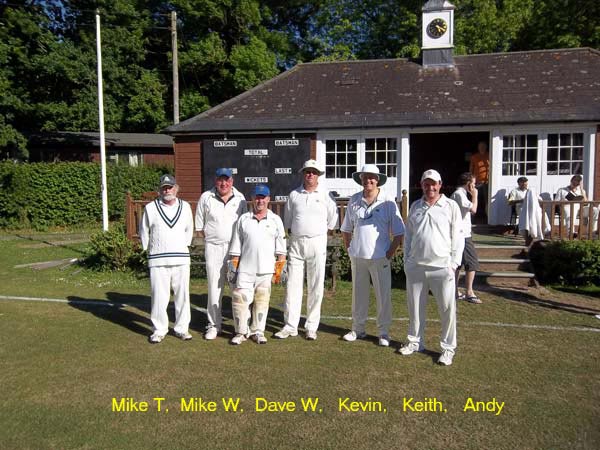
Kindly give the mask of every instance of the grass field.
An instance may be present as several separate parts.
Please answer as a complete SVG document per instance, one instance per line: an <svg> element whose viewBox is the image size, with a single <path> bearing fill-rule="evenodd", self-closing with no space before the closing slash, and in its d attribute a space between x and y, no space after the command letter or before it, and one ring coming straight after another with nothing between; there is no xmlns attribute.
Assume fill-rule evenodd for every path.
<svg viewBox="0 0 600 450"><path fill-rule="evenodd" d="M26 268L14 269L15 265L80 256L84 242L71 236L2 234L0 238L0 295L6 297L31 297L69 300L62 303L1 298L0 303L0 351L1 369L0 448L5 449L139 449L152 448L241 449L597 449L600 441L600 322L592 316L600 312L599 296L552 290L489 289L482 293L483 305L458 304L459 347L452 367L437 367L439 324L434 300L430 304L426 343L429 353L403 357L394 352L407 333L405 291L393 290L394 318L391 349L376 346L374 321L368 323L373 339L348 344L339 338L349 327L351 286L341 282L336 293L324 300L322 325L316 343L298 337L259 346L249 341L238 347L228 345L227 338L232 330L229 298L226 302L225 336L210 343L201 339L206 299L204 279L192 280L193 340L185 343L170 335L160 346L146 343L150 331L148 278L125 274L95 273L74 265L37 270ZM281 327L283 290L274 288L266 337ZM113 399L118 402L124 397L148 403L148 412L114 412ZM464 411L468 399L483 402L496 411ZM315 410L302 410L307 398L318 399ZM225 411L223 401L239 401L237 411ZM216 411L183 411L187 405L203 406ZM292 412L269 412L266 401L271 409L296 409ZM156 398L163 398L158 412Z"/></svg>

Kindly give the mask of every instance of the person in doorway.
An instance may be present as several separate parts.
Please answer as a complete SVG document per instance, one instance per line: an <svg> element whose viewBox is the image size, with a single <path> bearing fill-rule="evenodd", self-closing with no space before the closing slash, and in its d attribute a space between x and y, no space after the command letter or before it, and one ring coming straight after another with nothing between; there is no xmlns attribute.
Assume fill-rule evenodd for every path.
<svg viewBox="0 0 600 450"><path fill-rule="evenodd" d="M488 147L488 144L484 141L479 141L477 148L477 152L472 155L470 159L470 164L469 171L476 177L476 187L478 191L478 204L479 202L481 212L487 214L487 202L490 166Z"/></svg>
<svg viewBox="0 0 600 450"><path fill-rule="evenodd" d="M205 240L205 257L208 289L207 310L207 324L204 336L205 340L214 340L221 331L222 321L222 299L226 280L228 251L233 230L234 224L242 214L247 211L247 205L243 194L234 187L233 171L229 168L218 168L216 172L214 187L202 194L198 202L195 219L195 226Z"/></svg>
<svg viewBox="0 0 600 450"><path fill-rule="evenodd" d="M192 339L189 329L191 315L189 285L190 277L190 256L189 249L193 235L193 216L189 203L177 198L179 187L174 177L168 174L161 177L159 187L159 197L145 206L139 232L142 248L148 252L148 264L150 272L151 296L151 320L155 331L149 338L150 343L157 344L162 341L168 332L169 321L167 311L172 288L174 294L175 314L174 332L177 337L185 341Z"/></svg>
<svg viewBox="0 0 600 450"><path fill-rule="evenodd" d="M465 241L461 264L464 268L465 272L465 293L459 293L458 287L460 274L460 265L457 269L455 274L456 286L455 294L457 299L465 300L471 303L478 304L482 303L481 299L474 293L473 287L476 271L479 270L479 262L476 250L472 238L471 216L476 214L478 205L478 192L475 186L476 179L471 172L465 172L459 176L457 183L458 187L451 197L458 205L460 209L463 222L463 230Z"/></svg>

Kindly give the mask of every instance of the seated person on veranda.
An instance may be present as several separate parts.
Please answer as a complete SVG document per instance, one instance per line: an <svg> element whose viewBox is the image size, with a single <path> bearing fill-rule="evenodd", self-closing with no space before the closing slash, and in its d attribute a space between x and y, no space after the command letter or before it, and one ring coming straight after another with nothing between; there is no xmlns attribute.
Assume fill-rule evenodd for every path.
<svg viewBox="0 0 600 450"><path fill-rule="evenodd" d="M573 201L575 202L588 201L586 193L582 186L582 175L574 175L571 179L569 185L558 190L555 197L555 200L560 201ZM597 232L598 222L599 207L593 207L593 231ZM564 210L564 216L567 222L567 227L570 227L570 220L571 208L565 205ZM584 206L582 212L582 218L589 218L589 206ZM579 210L579 205L574 205L573 214L577 217Z"/></svg>
<svg viewBox="0 0 600 450"><path fill-rule="evenodd" d="M518 187L513 189L509 194L508 198L508 202L511 207L515 205L515 209L517 216L521 216L521 210L523 201L527 193L528 189L528 179L523 176L517 179Z"/></svg>

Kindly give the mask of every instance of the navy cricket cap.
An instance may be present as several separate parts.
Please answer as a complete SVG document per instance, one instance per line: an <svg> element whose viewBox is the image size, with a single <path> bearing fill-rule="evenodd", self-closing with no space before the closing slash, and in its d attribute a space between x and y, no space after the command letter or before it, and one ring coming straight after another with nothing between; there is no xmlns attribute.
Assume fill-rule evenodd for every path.
<svg viewBox="0 0 600 450"><path fill-rule="evenodd" d="M270 190L267 185L261 184L259 184L255 186L254 191L254 196L270 196Z"/></svg>
<svg viewBox="0 0 600 450"><path fill-rule="evenodd" d="M218 168L216 171L216 177L219 177L224 176L228 178L231 178L233 174L233 171L229 168Z"/></svg>

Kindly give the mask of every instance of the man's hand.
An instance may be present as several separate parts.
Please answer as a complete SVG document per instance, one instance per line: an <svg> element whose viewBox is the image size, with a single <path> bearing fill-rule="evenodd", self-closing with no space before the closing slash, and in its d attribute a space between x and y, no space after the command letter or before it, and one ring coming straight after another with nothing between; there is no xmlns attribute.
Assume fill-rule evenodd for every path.
<svg viewBox="0 0 600 450"><path fill-rule="evenodd" d="M478 191L474 183L469 183L468 188L469 193L471 194L472 198L476 198L478 193Z"/></svg>

